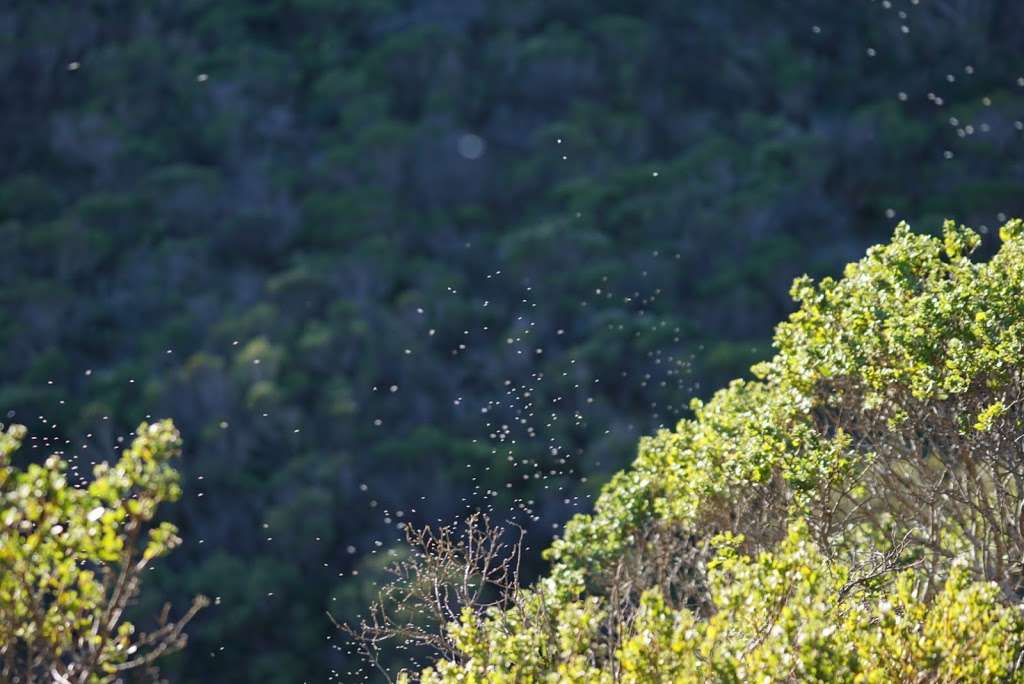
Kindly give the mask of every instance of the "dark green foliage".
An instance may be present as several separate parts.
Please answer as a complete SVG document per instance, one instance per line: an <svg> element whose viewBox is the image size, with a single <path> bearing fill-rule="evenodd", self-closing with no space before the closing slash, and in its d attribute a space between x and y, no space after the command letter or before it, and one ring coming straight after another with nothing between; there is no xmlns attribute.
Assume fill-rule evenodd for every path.
<svg viewBox="0 0 1024 684"><path fill-rule="evenodd" d="M181 681L315 682L354 666L335 645L326 609L343 619L362 608L370 552L399 536L382 518L399 510L418 523L459 514L491 488L496 511L533 500L531 575L554 523L587 506L584 496L631 458L636 437L688 414L684 400L743 372L767 347L771 326L792 309L785 289L795 274L831 272L889 234L888 210L921 226L950 215L980 228L1024 212L1019 121L1024 113L1018 45L1023 6L1009 0L940 4L785 1L714 2L277 0L270 2L49 3L20 0L0 8L0 124L0 340L0 409L38 433L37 415L57 425L55 437L110 450L119 432L150 414L173 416L193 455L182 464L186 492L174 515L186 542L152 583L179 598L198 591L223 598L197 621L191 655L176 662ZM532 390L538 438L489 439L495 427L517 424L504 381ZM477 160L459 155L460 136L478 134L487 146ZM898 10L910 12L910 34L901 32Z"/></svg>

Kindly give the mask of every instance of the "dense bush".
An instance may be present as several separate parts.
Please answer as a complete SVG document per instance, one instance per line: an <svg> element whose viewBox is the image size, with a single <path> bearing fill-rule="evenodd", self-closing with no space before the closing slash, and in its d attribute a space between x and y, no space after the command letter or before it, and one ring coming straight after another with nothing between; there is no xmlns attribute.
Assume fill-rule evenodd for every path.
<svg viewBox="0 0 1024 684"><path fill-rule="evenodd" d="M981 236L947 221L940 238L915 234L901 223L891 243L873 248L838 279L797 279L791 292L801 307L776 329L774 359L754 366L755 380L734 382L706 403L694 401L695 417L643 441L635 464L607 484L592 515L578 515L548 552L554 568L536 587L521 592L512 608L466 609L449 630L459 651L421 674L426 682L623 681L852 681L1024 681L1024 646L1024 444L1024 223L1014 219L999 230L1003 245L989 261L971 260Z"/></svg>

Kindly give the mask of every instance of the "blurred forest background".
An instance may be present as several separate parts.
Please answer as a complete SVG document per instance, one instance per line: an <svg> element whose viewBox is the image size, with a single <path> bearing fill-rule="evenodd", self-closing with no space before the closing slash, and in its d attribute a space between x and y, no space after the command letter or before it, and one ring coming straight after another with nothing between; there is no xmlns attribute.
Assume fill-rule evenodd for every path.
<svg viewBox="0 0 1024 684"><path fill-rule="evenodd" d="M186 541L146 587L152 602L204 592L216 600L193 626L190 648L165 668L172 682L352 681L357 670L325 612L346 620L365 607L404 522L437 522L481 506L530 526L527 575L540 571L539 551L609 475L632 459L636 437L684 417L689 396L703 395L767 354L771 328L792 306L785 294L794 275L831 273L889 234L897 220L938 227L945 216L985 229L1024 212L1024 3L1008 0L795 0L614 2L602 0L189 0L48 2L13 0L0 9L0 241L5 265L0 274L0 416L29 425L35 455L61 448L82 462L110 456L127 430L146 416L174 418L185 438L185 498L169 511Z"/></svg>

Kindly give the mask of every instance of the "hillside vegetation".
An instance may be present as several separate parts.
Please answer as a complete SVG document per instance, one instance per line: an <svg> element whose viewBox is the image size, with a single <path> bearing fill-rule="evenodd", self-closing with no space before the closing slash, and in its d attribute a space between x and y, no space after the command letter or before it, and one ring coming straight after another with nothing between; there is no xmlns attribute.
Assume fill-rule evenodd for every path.
<svg viewBox="0 0 1024 684"><path fill-rule="evenodd" d="M1016 0L641 0L75 0L10 0L0 3L0 341L0 420L29 429L20 455L39 464L56 449L76 474L130 442L135 425L170 416L182 434L181 500L164 511L184 541L146 577L138 614L156 616L165 597L180 607L200 593L213 601L190 625L191 650L163 661L170 681L285 684L361 679L327 614L351 622L371 602L388 562L404 553L399 525L438 525L478 509L524 525L523 582L550 571L540 553L575 513L590 511L603 485L629 462L639 437L695 417L687 405L769 355L771 327L794 310L785 288L801 272L820 279L888 237L897 220L935 229L950 215L991 238L1008 217L1024 215L1024 77L1019 56L1024 4ZM554 551L555 574L586 570L571 550L592 535L597 559L615 553L616 537L600 534L615 496L606 495L592 525L573 524ZM700 409L705 416L727 402L760 405L758 382L744 384Z"/></svg>

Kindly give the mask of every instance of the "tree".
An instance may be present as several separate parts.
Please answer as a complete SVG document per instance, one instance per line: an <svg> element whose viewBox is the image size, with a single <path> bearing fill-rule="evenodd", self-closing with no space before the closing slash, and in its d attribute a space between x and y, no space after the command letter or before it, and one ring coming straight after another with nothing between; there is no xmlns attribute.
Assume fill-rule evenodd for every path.
<svg viewBox="0 0 1024 684"><path fill-rule="evenodd" d="M774 358L753 368L754 380L736 380L705 403L693 401L693 418L641 441L638 459L605 487L592 515L577 516L546 554L553 564L549 577L516 594L514 607L464 611L447 629L457 652L417 675L424 682L602 681L618 682L784 681L1024 681L1024 571L1024 223L1014 219L1000 229L1001 247L987 263L970 259L982 240L977 233L947 221L940 237L916 234L901 223L891 243L874 247L838 279L797 279L791 291L800 308L776 328Z"/></svg>
<svg viewBox="0 0 1024 684"><path fill-rule="evenodd" d="M24 426L12 425L0 434L0 624L0 673L3 681L22 683L101 684L118 681L128 670L155 674L154 662L163 655L185 646L184 627L207 602L201 595L179 620L170 621L168 604L151 631L139 633L124 614L138 594L143 573L153 560L166 554L180 542L173 524L153 521L161 502L178 500L181 492L172 460L180 454L181 438L170 420L138 426L135 439L115 464L96 464L90 483L80 486L69 481L68 463L57 454L19 470L11 460L26 434Z"/></svg>

